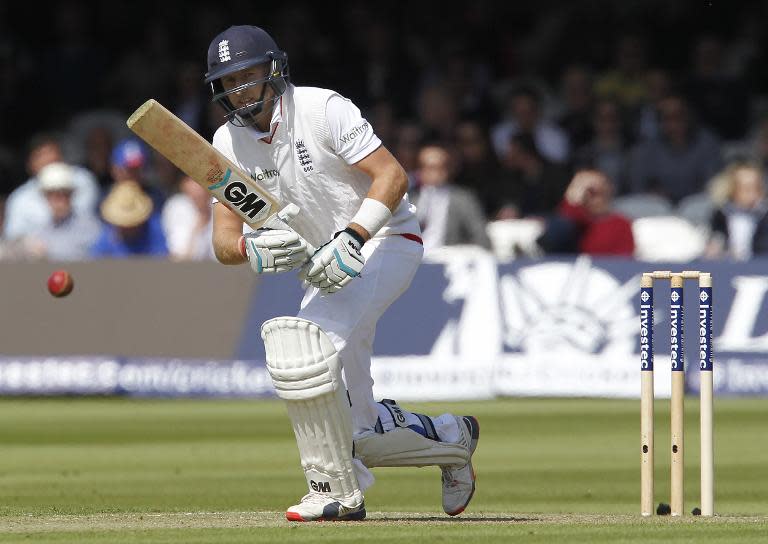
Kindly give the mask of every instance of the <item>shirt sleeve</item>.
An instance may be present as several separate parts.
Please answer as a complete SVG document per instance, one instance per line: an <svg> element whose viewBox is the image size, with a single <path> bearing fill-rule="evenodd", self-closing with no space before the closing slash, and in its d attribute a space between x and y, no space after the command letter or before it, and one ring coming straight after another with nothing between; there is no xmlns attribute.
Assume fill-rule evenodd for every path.
<svg viewBox="0 0 768 544"><path fill-rule="evenodd" d="M349 164L353 164L358 162L381 146L381 140L376 136L370 123L362 117L360 110L350 100L334 94L329 99L326 105L326 113L333 150Z"/></svg>

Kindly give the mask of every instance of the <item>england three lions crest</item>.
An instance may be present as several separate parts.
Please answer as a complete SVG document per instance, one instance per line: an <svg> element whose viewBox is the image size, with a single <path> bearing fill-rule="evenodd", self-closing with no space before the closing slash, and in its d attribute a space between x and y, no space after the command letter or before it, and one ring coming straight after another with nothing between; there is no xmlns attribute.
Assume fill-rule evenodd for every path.
<svg viewBox="0 0 768 544"><path fill-rule="evenodd" d="M304 173L308 173L314 170L313 162L308 150L305 144L303 139L298 139L295 143L295 148L297 160Z"/></svg>

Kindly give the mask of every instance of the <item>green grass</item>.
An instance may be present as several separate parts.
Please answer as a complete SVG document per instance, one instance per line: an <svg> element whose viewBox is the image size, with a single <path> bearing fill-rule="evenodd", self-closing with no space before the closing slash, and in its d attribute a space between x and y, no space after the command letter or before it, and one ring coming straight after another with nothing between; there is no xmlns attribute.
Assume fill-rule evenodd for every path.
<svg viewBox="0 0 768 544"><path fill-rule="evenodd" d="M768 400L720 399L716 400L716 518L639 518L639 405L638 401L563 399L512 399L504 401L406 405L414 410L437 415L446 411L475 414L481 422L481 441L475 457L479 488L470 507L460 519L449 519L441 513L439 469L378 469L376 485L365 494L370 520L352 524L288 524L281 513L306 491L294 441L282 404L271 401L68 399L0 399L0 542L355 542L448 542L465 539L505 542L515 539L527 542L764 542L768 533L768 433L764 430ZM686 511L698 505L698 403L692 398L687 402L686 455ZM668 403L659 401L656 407L656 503L669 498Z"/></svg>

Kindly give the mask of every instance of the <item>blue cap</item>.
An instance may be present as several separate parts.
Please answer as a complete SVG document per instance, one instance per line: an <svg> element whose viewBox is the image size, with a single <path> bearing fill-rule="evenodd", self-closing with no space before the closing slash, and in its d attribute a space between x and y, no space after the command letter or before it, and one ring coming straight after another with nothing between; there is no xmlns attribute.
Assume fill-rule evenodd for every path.
<svg viewBox="0 0 768 544"><path fill-rule="evenodd" d="M119 141L112 150L111 159L112 164L124 168L142 168L146 163L148 158L148 154L144 145L138 140L132 138Z"/></svg>

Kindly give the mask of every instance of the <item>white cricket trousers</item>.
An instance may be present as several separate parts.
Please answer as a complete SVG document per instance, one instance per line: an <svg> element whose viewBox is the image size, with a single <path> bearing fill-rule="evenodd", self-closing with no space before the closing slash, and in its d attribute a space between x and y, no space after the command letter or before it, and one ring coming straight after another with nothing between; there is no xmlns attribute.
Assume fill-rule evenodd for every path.
<svg viewBox="0 0 768 544"><path fill-rule="evenodd" d="M371 359L377 321L385 311L409 286L421 262L423 251L422 244L399 235L389 235L371 238L361 249L366 261L360 276L336 293L324 295L316 288L309 288L304 295L298 317L317 323L329 336L339 354L351 403L353 433L355 437L367 434L374 429L380 412L372 392Z"/></svg>

